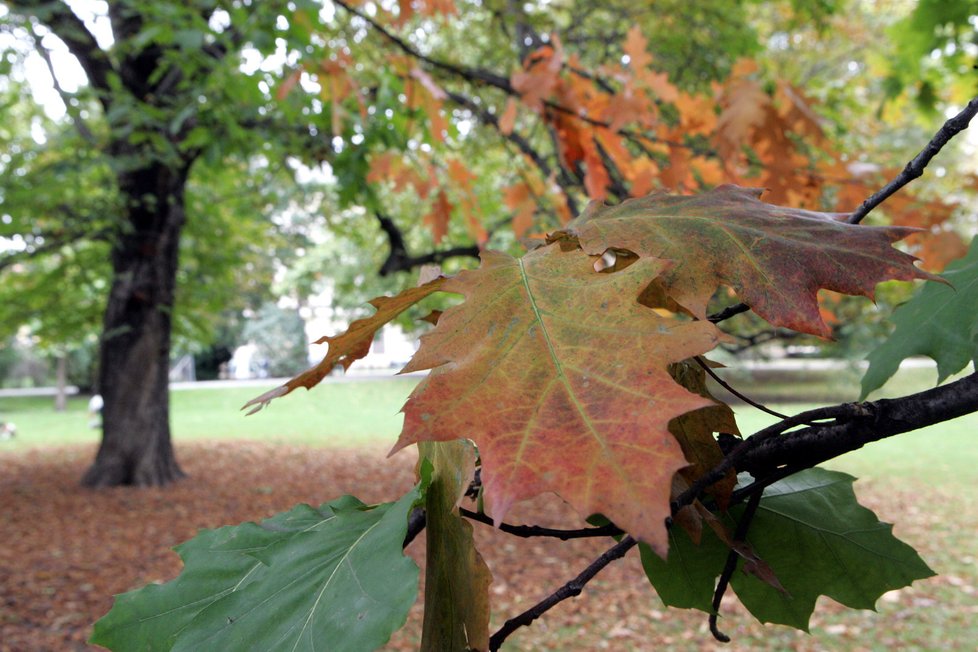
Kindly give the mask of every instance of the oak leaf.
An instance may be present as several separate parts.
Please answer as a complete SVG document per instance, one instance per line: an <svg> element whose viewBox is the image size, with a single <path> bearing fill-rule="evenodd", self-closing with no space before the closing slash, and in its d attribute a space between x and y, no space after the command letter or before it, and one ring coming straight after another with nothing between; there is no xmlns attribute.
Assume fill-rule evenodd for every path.
<svg viewBox="0 0 978 652"><path fill-rule="evenodd" d="M515 99L511 97L507 100L506 106L498 122L500 133L506 136L510 135L512 133L517 115L517 103Z"/></svg>
<svg viewBox="0 0 978 652"><path fill-rule="evenodd" d="M293 378L286 383L267 392L247 402L242 409L254 406L248 414L253 414L269 404L274 399L285 395L300 387L311 389L330 373L338 365L342 365L345 370L355 361L367 355L376 332L408 308L434 292L439 291L447 279L440 276L417 287L412 287L392 297L378 297L368 302L377 310L373 315L353 322L346 331L336 336L325 336L317 340L317 344L328 343L327 354L320 363Z"/></svg>
<svg viewBox="0 0 978 652"><path fill-rule="evenodd" d="M936 277L913 266L916 259L890 245L916 231L910 228L853 225L840 221L836 215L782 207L759 201L761 190L725 185L695 196L659 194L631 200L610 207L593 202L566 230L578 238L584 251L598 256L609 249L623 249L645 256L677 261L659 277L669 295L701 320L706 317L706 304L720 285L730 286L756 313L774 325L827 337L832 332L820 317L816 294L821 288L872 298L876 284L885 280L908 280Z"/></svg>
<svg viewBox="0 0 978 652"><path fill-rule="evenodd" d="M444 190L441 190L436 197L431 209L423 218L422 222L431 230L435 244L438 244L447 234L453 207Z"/></svg>
<svg viewBox="0 0 978 652"><path fill-rule="evenodd" d="M716 400L708 390L705 370L696 362L689 360L671 365L670 374L685 388L705 398L713 400L713 404L677 417L669 423L669 430L677 438L690 465L679 474L691 483L709 471L723 461L724 455L715 438L714 433L740 434L732 409L727 405ZM715 496L721 509L726 509L731 494L736 484L736 475L732 470L708 489ZM703 364L712 364L704 360Z"/></svg>
<svg viewBox="0 0 978 652"><path fill-rule="evenodd" d="M595 259L574 248L565 252L556 244L536 249L519 259L487 250L480 268L446 281L442 290L464 294L467 301L445 312L404 371L433 370L404 406L405 426L393 452L420 441L471 438L480 449L486 506L498 524L514 502L553 490L584 516L599 512L664 555L668 544L664 520L669 514L669 495L673 473L688 464L667 426L671 418L712 403L682 388L667 374L666 365L711 350L722 336L711 323L662 317L635 300L649 280L670 266L664 260L642 259L613 275L594 272Z"/></svg>
<svg viewBox="0 0 978 652"><path fill-rule="evenodd" d="M892 319L895 328L891 336L867 356L869 366L862 380L861 399L882 386L898 369L902 361L910 356L925 355L937 362L938 384L978 359L978 238L974 238L967 256L951 264L941 276L946 284L928 283L917 290L912 299L897 308Z"/></svg>

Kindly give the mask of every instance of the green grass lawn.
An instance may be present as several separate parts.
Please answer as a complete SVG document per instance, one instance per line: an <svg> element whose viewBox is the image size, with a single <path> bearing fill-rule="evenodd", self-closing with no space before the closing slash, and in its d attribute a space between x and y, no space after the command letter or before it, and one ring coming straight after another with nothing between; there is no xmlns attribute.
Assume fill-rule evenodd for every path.
<svg viewBox="0 0 978 652"><path fill-rule="evenodd" d="M268 408L250 417L239 409L248 400L272 387L236 387L181 390L171 392L173 433L175 442L212 439L250 439L320 446L354 446L364 444L393 444L401 428L400 408L418 380L414 378L395 378L387 380L350 380L346 382L328 381L308 392L301 390L272 402ZM831 462L832 467L863 477L907 477L930 483L952 483L959 485L978 484L978 414L969 416L878 442ZM0 452L98 441L98 431L89 427L85 398L70 399L67 412L53 412L51 398L0 398L0 419L16 423L19 433L14 441L0 441ZM909 370L901 373L884 389L889 395L924 388L934 372L928 370ZM776 419L747 405L735 407L742 432L750 435ZM791 415L816 406L816 403L778 404L771 407ZM744 389L766 392L766 386L756 385ZM820 392L823 385L819 382L813 386ZM800 392L805 384L795 383Z"/></svg>
<svg viewBox="0 0 978 652"><path fill-rule="evenodd" d="M274 386L188 389L171 392L171 425L175 442L211 439L255 439L277 442L326 446L354 446L367 443L394 443L403 421L399 411L418 378L400 378L380 381L354 380L347 382L327 382L309 391L301 390L272 402L267 408L250 417L240 410L244 403ZM0 398L0 420L14 422L18 430L17 439L0 442L0 451L16 451L39 447L95 442L99 440L99 431L88 426L87 398L70 398L67 411L58 413L53 410L53 399L42 397L25 398Z"/></svg>

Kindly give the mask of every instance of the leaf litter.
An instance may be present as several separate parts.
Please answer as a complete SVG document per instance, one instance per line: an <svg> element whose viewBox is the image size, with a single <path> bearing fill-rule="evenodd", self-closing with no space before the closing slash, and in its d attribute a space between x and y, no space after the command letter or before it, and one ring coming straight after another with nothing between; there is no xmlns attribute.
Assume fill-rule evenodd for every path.
<svg viewBox="0 0 978 652"><path fill-rule="evenodd" d="M167 488L81 490L77 482L95 453L90 445L0 455L0 494L3 498L3 518L0 522L0 652L100 650L86 643L93 622L109 610L113 594L174 578L180 571L179 557L169 548L208 528L265 518L303 501L314 505L348 492L369 503L387 500L408 490L414 483L413 454L385 460L386 448L328 449L253 442L178 444L178 459L191 477ZM880 614L848 610L826 599L820 600L812 624L812 638L783 627L758 625L734 599L724 606L726 630L736 643L755 649L870 649L879 642L927 647L976 636L973 592L978 579L975 562L956 567L965 540L954 532L973 532L978 522L973 510L938 514L923 505L950 504L939 488L911 487L883 481L856 484L861 498L885 520L898 521L898 534L916 546L945 576L918 583L879 601ZM506 650L641 650L664 646L695 650L722 649L710 639L702 613L664 609L648 585L636 554L603 570L579 598L565 602L509 640ZM603 539L558 542L542 539L517 539L480 524L473 524L476 544L493 572L491 631L578 573L612 542ZM506 521L574 528L580 519L570 507L551 494L514 505ZM420 639L422 617L420 601L413 609L406 628L396 633L384 650L414 650ZM423 535L408 550L423 565ZM926 604L941 605L943 609L921 609Z"/></svg>

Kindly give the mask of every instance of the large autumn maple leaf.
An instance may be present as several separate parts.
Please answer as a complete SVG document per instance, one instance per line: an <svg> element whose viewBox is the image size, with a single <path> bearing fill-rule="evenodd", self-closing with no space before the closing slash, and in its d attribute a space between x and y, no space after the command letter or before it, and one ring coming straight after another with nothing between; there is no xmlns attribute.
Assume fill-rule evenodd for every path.
<svg viewBox="0 0 978 652"><path fill-rule="evenodd" d="M920 230L906 227L878 227L848 224L835 215L778 206L759 201L762 190L725 185L695 196L655 194L607 207L593 201L582 215L568 225L566 233L577 237L584 252L599 255L609 249L624 249L636 254L676 261L658 280L669 296L699 318L704 320L708 301L720 285L731 286L745 303L771 324L826 337L832 333L820 316L816 294L820 288L872 298L876 284L886 280L940 279L913 266L917 259L892 247L892 243Z"/></svg>
<svg viewBox="0 0 978 652"><path fill-rule="evenodd" d="M637 298L648 281L670 266L667 261L642 259L616 274L594 272L594 258L577 249L564 251L552 244L517 259L501 253L484 252L480 269L447 280L441 290L464 294L465 302L445 312L404 371L434 369L404 405L405 426L393 452L422 440L446 441L462 437L474 440L481 455L486 507L498 524L514 502L553 490L584 516L599 512L664 555L667 547L666 519L673 473L688 464L667 426L672 418L712 403L680 387L667 372L668 364L710 351L723 335L711 323L664 317L638 303Z"/></svg>

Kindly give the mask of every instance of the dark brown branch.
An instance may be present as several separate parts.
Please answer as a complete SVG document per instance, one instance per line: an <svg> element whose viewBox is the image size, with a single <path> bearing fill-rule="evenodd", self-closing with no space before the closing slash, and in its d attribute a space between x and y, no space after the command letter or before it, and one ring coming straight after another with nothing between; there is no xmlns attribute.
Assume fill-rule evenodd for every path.
<svg viewBox="0 0 978 652"><path fill-rule="evenodd" d="M739 314L750 310L750 306L743 303L739 303L723 309L719 312L708 316L709 321L715 324L730 318Z"/></svg>
<svg viewBox="0 0 978 652"><path fill-rule="evenodd" d="M453 247L445 250L438 250L417 256L408 254L403 234L394 222L388 217L377 211L376 216L381 228L389 239L390 253L378 272L382 277L398 271L407 271L426 264L437 264L454 257L469 257L478 259L480 252L479 246L474 245Z"/></svg>
<svg viewBox="0 0 978 652"><path fill-rule="evenodd" d="M508 636L521 627L527 626L547 611L566 599L579 595L588 582L609 564L613 561L622 557L638 543L633 537L626 536L622 541L611 547L589 565L581 573L535 605L517 616L509 620L496 632L491 636L489 650L494 651L498 650Z"/></svg>
<svg viewBox="0 0 978 652"><path fill-rule="evenodd" d="M594 527L575 529L555 529L532 525L515 525L501 522L498 529L504 532L521 538L544 537L556 538L562 540L615 536L625 534L622 530L612 524L599 527ZM459 511L462 516L484 524L494 525L493 519L483 513L475 512L461 507Z"/></svg>
<svg viewBox="0 0 978 652"><path fill-rule="evenodd" d="M978 411L978 373L952 383L897 399L882 399L872 402L848 403L807 411L761 430L733 449L725 459L674 500L672 505L673 513L694 500L708 487L724 476L731 469L749 472L761 481L785 467L801 470L858 449L871 442L922 428ZM801 425L805 427L787 434L782 433Z"/></svg>
<svg viewBox="0 0 978 652"><path fill-rule="evenodd" d="M551 174L551 167L544 157L530 144L528 140L514 130L507 134L502 134L499 125L499 118L467 96L456 92L445 90L448 97L457 104L469 110L478 117L482 123L493 127L505 138L514 144L524 154L531 159L545 178ZM565 189L567 180L559 176L557 180Z"/></svg>
<svg viewBox="0 0 978 652"><path fill-rule="evenodd" d="M750 486L755 489L749 494L754 511L769 477L782 477L859 448L868 443L958 417L978 410L978 372L953 383L898 399L884 399L874 402L842 404L803 412L762 430L739 445L717 466L674 500L671 507L673 513L692 502L707 488L734 468L766 479ZM622 541L605 552L576 577L523 613L509 620L490 639L490 650L498 650L505 639L517 629L529 624L562 601L580 594L587 583L612 561L621 557L638 542L627 535ZM734 539L743 540L750 522L747 511L738 526ZM722 641L715 618L711 618L711 631ZM726 587L718 584L717 593L721 597ZM793 428L808 424L805 428L785 434ZM733 570L725 571L728 582ZM718 609L715 598L714 613Z"/></svg>
<svg viewBox="0 0 978 652"><path fill-rule="evenodd" d="M406 54L415 59L426 62L433 67L463 78L469 81L487 84L505 91L509 94L513 95L517 94L507 78L488 70L465 67L426 56L416 49L406 41L391 32L371 17L342 0L334 0L335 3L351 14L363 20L373 29Z"/></svg>
<svg viewBox="0 0 978 652"><path fill-rule="evenodd" d="M720 347L728 353L736 355L754 347L776 340L788 340L800 338L804 335L798 332L779 328L761 331L750 335L746 335L736 334L735 336L740 342L736 344L721 344Z"/></svg>
<svg viewBox="0 0 978 652"><path fill-rule="evenodd" d="M908 183L921 176L924 170L936 154L955 136L968 127L971 120L978 112L978 97L976 97L959 113L946 121L931 140L905 167L896 178L870 197L848 218L848 222L854 224L860 223L866 215Z"/></svg>

